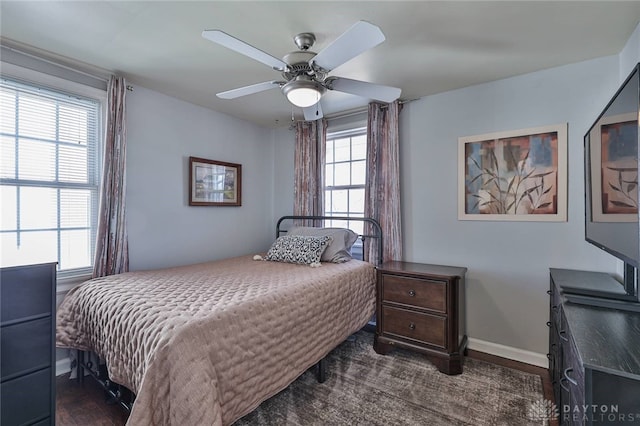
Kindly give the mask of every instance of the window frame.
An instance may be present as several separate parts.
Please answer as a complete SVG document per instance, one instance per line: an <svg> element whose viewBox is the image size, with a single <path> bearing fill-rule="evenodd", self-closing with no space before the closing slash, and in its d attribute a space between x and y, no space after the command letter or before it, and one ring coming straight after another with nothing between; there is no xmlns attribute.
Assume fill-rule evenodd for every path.
<svg viewBox="0 0 640 426"><path fill-rule="evenodd" d="M360 189L365 191L367 178L366 173L367 153L367 143L365 145L365 155L364 159L353 160L353 144L351 140L349 145L350 151L349 160L342 160L338 162L335 161L335 149L332 163L327 160L325 153L325 178L323 184L323 188L325 200L325 216L355 217L360 218L364 217L364 202L362 212L352 212L350 209L350 201L347 195L347 212L339 212L333 211L333 200L326 200L331 196L330 192L336 190L343 190ZM361 184L353 184L351 174L349 179L350 183L347 185L335 185L335 166L334 169L334 179L332 179L333 185L327 185L327 165L332 164L342 164L347 163L351 165L355 162L364 161L365 165L365 181ZM334 131L328 131L326 138L325 145L338 139L352 138L360 136L364 136L367 142L367 127L359 125L354 125L346 129ZM325 226L329 226L350 227L349 221L339 221L325 220ZM332 210L328 212L326 208L328 204L332 206Z"/></svg>
<svg viewBox="0 0 640 426"><path fill-rule="evenodd" d="M107 92L93 87L5 62L0 62L0 77L33 87L82 98L86 98L97 101L99 107L97 127L98 138L95 148L95 168L97 191L95 206L95 211L91 218L91 229L93 234L91 238L91 249L95 250L101 186L103 168L104 140L107 108ZM90 266L57 271L58 283L67 284L83 280L91 276L93 268L94 256L91 252ZM74 184L68 185L56 183L48 187L73 188ZM31 185L27 180L20 186L47 187L36 182ZM58 232L61 228L58 219L58 226L52 229ZM11 183L12 179L3 179L3 183ZM16 179L15 183L22 182Z"/></svg>

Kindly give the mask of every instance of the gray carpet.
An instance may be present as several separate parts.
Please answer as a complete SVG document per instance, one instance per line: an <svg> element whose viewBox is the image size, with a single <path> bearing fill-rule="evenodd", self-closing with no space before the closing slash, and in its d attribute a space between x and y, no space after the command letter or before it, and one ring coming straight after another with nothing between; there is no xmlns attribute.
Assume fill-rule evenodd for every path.
<svg viewBox="0 0 640 426"><path fill-rule="evenodd" d="M353 341L346 341L328 355L328 379L323 385L317 382L314 369L309 370L283 391L263 403L253 412L239 420L234 425L417 425L516 425L541 424L527 419L528 410L532 403L543 399L542 381L539 376L522 372L467 358L462 375L448 376L441 373L421 355L397 349L385 356L376 354L372 349L373 334L359 331Z"/></svg>

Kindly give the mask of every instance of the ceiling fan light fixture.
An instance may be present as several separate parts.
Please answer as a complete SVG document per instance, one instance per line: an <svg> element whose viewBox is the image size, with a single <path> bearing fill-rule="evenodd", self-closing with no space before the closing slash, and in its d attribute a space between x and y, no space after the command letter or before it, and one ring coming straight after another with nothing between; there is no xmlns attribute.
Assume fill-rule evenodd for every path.
<svg viewBox="0 0 640 426"><path fill-rule="evenodd" d="M317 82L311 80L307 78L300 78L303 76L300 76L281 87L283 92L289 101L294 105L301 108L306 108L316 104L320 99L326 89Z"/></svg>

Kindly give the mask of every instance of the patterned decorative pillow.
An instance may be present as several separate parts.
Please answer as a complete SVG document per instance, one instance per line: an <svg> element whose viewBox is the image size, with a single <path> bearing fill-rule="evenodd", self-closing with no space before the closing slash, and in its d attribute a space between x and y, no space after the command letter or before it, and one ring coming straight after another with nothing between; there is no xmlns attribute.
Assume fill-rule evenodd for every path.
<svg viewBox="0 0 640 426"><path fill-rule="evenodd" d="M301 264L305 264L313 266L319 266L322 255L331 242L331 237L327 236L293 236L286 235L277 238L266 255L265 260Z"/></svg>

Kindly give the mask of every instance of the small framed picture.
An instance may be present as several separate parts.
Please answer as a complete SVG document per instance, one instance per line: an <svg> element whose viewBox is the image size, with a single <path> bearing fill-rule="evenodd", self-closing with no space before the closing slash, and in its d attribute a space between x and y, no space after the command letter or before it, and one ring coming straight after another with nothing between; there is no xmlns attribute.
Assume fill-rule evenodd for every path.
<svg viewBox="0 0 640 426"><path fill-rule="evenodd" d="M194 157L189 157L189 206L241 206L241 169L243 167L239 164L217 161Z"/></svg>

